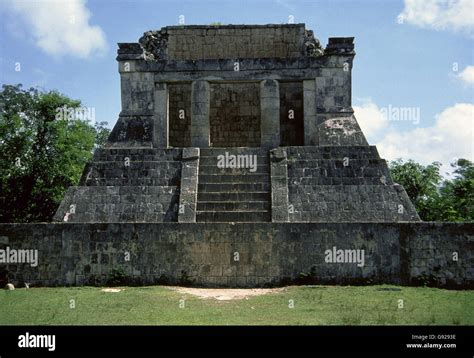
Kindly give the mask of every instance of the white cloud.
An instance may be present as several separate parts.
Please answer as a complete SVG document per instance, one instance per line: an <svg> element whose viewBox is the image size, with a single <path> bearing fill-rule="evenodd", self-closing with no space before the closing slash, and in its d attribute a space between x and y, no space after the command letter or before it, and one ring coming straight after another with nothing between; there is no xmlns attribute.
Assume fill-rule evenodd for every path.
<svg viewBox="0 0 474 358"><path fill-rule="evenodd" d="M455 158L464 158L474 161L474 105L467 103L458 103L453 106L447 108L437 115L434 125L430 127L421 128L417 128L403 132L392 129L376 144L380 154L384 158L390 160L401 158L405 160L412 159L425 165L437 161L441 162L443 165L441 169L443 173L451 171L449 165Z"/></svg>
<svg viewBox="0 0 474 358"><path fill-rule="evenodd" d="M15 14L19 15L26 24L28 31L34 39L37 46L49 55L58 56L68 55L83 58L87 58L94 54L100 53L106 49L106 41L104 31L98 26L94 26L89 24L91 13L87 8L84 0L70 0L66 1L50 0L43 0L41 1L11 1L7 3L8 8Z"/></svg>
<svg viewBox="0 0 474 358"><path fill-rule="evenodd" d="M474 2L471 0L405 0L405 6L398 18L410 24L424 28L431 28L437 30L465 31L472 34L474 27Z"/></svg>
<svg viewBox="0 0 474 358"><path fill-rule="evenodd" d="M474 85L474 66L467 66L458 76L459 80L460 79L467 84Z"/></svg>
<svg viewBox="0 0 474 358"><path fill-rule="evenodd" d="M382 109L369 99L364 99L361 106L354 106L355 115L360 126L370 143L375 143L382 158L389 160L394 160L400 158L404 160L412 159L425 165L437 161L442 163L441 173L447 173L452 171L450 164L456 158L464 158L474 161L474 104L466 103L458 103L445 109L435 117L435 123L429 127L419 127L402 131L384 118Z"/></svg>
<svg viewBox="0 0 474 358"><path fill-rule="evenodd" d="M368 139L372 138L374 135L387 126L387 121L383 118L382 113L376 104L370 99L363 99L361 106L353 106L356 118L363 132Z"/></svg>

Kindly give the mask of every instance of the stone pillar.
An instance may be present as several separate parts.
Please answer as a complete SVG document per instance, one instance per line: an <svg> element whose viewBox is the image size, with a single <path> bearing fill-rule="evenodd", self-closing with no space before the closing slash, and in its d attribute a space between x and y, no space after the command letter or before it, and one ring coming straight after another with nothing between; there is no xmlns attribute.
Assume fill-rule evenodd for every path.
<svg viewBox="0 0 474 358"><path fill-rule="evenodd" d="M316 80L304 80L303 83L304 110L304 145L317 145L317 129L316 106Z"/></svg>
<svg viewBox="0 0 474 358"><path fill-rule="evenodd" d="M261 147L274 148L279 146L280 142L280 104L279 83L275 80L267 79L260 82L260 97L261 119Z"/></svg>
<svg viewBox="0 0 474 358"><path fill-rule="evenodd" d="M191 105L191 146L196 147L210 147L210 124L209 120L210 108L210 87L209 82L201 80L192 82Z"/></svg>
<svg viewBox="0 0 474 358"><path fill-rule="evenodd" d="M277 148L270 151L271 179L271 195L272 201L271 206L272 218L272 222L289 222L289 211L288 184L287 161L287 152L282 148Z"/></svg>
<svg viewBox="0 0 474 358"><path fill-rule="evenodd" d="M120 77L121 93L121 110L127 112L132 111L133 107L133 102L132 98L133 90L132 84L133 80L133 74L136 73L136 65L135 61L131 60L125 61L118 61Z"/></svg>
<svg viewBox="0 0 474 358"><path fill-rule="evenodd" d="M169 113L167 84L163 82L159 82L155 84L154 98L154 102L153 125L153 146L157 148L168 148L169 129L168 124L169 118L168 113Z"/></svg>
<svg viewBox="0 0 474 358"><path fill-rule="evenodd" d="M178 222L196 222L196 211L197 201L198 181L199 159L200 153L199 148L184 148L183 151L182 167L178 216Z"/></svg>

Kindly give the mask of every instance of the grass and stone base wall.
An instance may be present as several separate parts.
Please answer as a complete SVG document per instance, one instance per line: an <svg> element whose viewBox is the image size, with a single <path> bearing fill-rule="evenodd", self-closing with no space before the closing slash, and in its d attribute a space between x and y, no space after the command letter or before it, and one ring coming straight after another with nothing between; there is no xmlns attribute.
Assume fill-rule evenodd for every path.
<svg viewBox="0 0 474 358"><path fill-rule="evenodd" d="M359 284L390 283L406 285L427 285L455 288L474 288L474 225L458 223L244 223L238 224L196 223L44 223L40 224L0 224L0 284L11 282L20 287L26 282L33 286L129 284L175 284L205 286L249 287L304 283ZM24 260L29 258L25 250L37 250L37 264L11 262L13 249Z"/></svg>

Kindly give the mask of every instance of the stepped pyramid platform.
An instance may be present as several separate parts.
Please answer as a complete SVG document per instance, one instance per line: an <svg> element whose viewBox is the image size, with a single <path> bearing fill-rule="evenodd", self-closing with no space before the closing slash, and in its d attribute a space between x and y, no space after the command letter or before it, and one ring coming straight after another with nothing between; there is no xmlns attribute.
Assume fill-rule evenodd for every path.
<svg viewBox="0 0 474 358"><path fill-rule="evenodd" d="M51 224L0 224L0 249L7 245L23 248L36 247L40 253L39 266L6 265L9 281L46 285L104 285L117 269L124 273L126 282L146 284L189 284L201 286L248 287L302 283L358 283L429 284L446 287L472 287L474 281L472 240L474 229L472 224L423 223L402 186L393 182L385 160L381 158L375 146L369 145L356 120L351 102L354 43L352 37L329 38L325 48L303 24L278 25L170 26L147 32L135 43L119 43L117 60L121 81L121 112L105 147L96 151L77 186L69 188Z"/></svg>
<svg viewBox="0 0 474 358"><path fill-rule="evenodd" d="M323 49L314 35L301 24L264 26L170 27L145 33L138 43L119 44L118 58L122 92L122 112L105 148L98 151L85 171L79 187L70 188L55 217L55 221L68 222L386 222L419 221L419 217L403 188L392 181L385 161L381 159L375 147L369 146L353 114L351 103L351 72L354 55L353 38L330 38L327 47ZM218 168L218 156L231 155L249 159L256 158L256 168ZM233 37L236 47L229 47L220 41ZM277 41L277 45L268 47L266 41ZM257 48L251 43L264 44Z"/></svg>
<svg viewBox="0 0 474 358"><path fill-rule="evenodd" d="M189 162L183 161L183 149L123 148L107 148L96 151L92 162L86 168L79 187L70 187L54 219L66 222L296 222L383 222L420 221L418 216L403 188L392 181L385 161L380 158L374 146L346 146L334 146L282 147L272 150L260 148L196 148L194 175L189 178L181 175ZM255 156L256 162L255 169L243 168L218 168L218 156L233 155ZM186 195L181 196L181 189L193 192L192 202L186 202ZM192 213L192 221L187 220L187 209Z"/></svg>

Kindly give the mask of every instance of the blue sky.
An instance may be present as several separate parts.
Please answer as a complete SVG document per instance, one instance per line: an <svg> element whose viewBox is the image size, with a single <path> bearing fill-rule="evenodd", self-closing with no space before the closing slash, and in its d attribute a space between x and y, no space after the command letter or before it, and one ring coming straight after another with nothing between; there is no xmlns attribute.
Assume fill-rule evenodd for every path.
<svg viewBox="0 0 474 358"><path fill-rule="evenodd" d="M110 127L116 122L120 108L120 86L116 60L116 42L136 42L144 31L177 24L180 15L184 15L185 24L207 24L218 21L224 24L250 24L287 23L290 14L296 23L305 23L306 27L313 30L324 46L330 36L355 36L356 54L353 72L353 103L357 117L371 144L377 144L382 155L388 159L411 158L424 162L439 160L446 164L454 157L467 157L473 159L473 122L474 92L473 85L474 61L472 0L461 0L448 3L441 0L374 1L370 0L348 1L268 1L264 0L242 1L94 1L68 0L60 4L50 1L0 0L0 80L2 84L22 83L26 86L39 86L47 90L56 89L73 98L82 100L84 106L95 107L97 121L108 121ZM387 121L379 114L387 106L417 108L420 114L419 121ZM16 72L14 66L21 63L21 70ZM71 15L75 20L71 26Z"/></svg>

